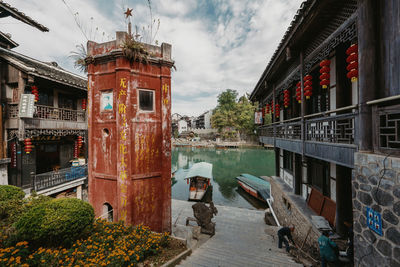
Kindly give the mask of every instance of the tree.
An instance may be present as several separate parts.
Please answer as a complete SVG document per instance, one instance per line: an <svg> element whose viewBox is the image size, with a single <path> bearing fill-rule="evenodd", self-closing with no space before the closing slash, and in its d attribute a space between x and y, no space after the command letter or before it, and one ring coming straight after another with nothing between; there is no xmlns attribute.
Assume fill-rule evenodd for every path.
<svg viewBox="0 0 400 267"><path fill-rule="evenodd" d="M237 103L236 101L238 94L236 90L227 89L227 90L218 95L218 105L214 111L211 120L213 128L217 128L222 135L228 138L234 138L238 132L241 134L253 134L254 128L254 115L255 107L248 99L246 95L241 96Z"/></svg>
<svg viewBox="0 0 400 267"><path fill-rule="evenodd" d="M228 89L227 90L218 95L218 104L217 109L228 110L232 110L235 108L236 104L236 99L238 95L238 93L236 90Z"/></svg>

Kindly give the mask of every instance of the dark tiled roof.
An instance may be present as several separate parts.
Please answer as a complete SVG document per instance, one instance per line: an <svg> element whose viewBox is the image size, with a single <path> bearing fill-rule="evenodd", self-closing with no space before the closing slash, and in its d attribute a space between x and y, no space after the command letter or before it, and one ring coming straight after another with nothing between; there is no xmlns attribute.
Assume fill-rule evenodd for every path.
<svg viewBox="0 0 400 267"><path fill-rule="evenodd" d="M283 48L284 50L285 45L290 39L302 22L304 17L309 11L316 1L317 0L306 0L304 1L303 1L289 26L286 31L277 48L271 58L268 64L256 86L252 93L251 92L250 99L251 99L256 91L261 81L263 76L268 73L270 69L273 65L275 61L282 52Z"/></svg>
<svg viewBox="0 0 400 267"><path fill-rule="evenodd" d="M9 47L7 48L14 48L18 46L18 43L17 43L10 38L12 37L8 34L6 34L0 31L0 43L4 44L4 45Z"/></svg>
<svg viewBox="0 0 400 267"><path fill-rule="evenodd" d="M44 32L48 32L49 30L48 28L37 22L28 16L27 16L22 12L6 3L1 0L0 1L0 18L3 17L11 16L15 18Z"/></svg>
<svg viewBox="0 0 400 267"><path fill-rule="evenodd" d="M21 70L31 75L54 81L85 90L87 90L87 79L78 75L65 70L58 66L56 62L48 63L44 62L34 59L11 50L2 48L0 46L0 57L7 61L12 65Z"/></svg>

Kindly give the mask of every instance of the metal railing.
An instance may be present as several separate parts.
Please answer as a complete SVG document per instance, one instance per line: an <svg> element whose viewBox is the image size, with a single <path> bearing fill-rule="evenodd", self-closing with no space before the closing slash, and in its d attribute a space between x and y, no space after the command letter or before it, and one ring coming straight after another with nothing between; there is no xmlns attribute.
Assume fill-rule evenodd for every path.
<svg viewBox="0 0 400 267"><path fill-rule="evenodd" d="M36 192L53 187L59 185L81 178L86 177L88 174L87 164L83 165L74 167L66 168L40 174L32 175L32 187Z"/></svg>
<svg viewBox="0 0 400 267"><path fill-rule="evenodd" d="M312 141L334 143L354 144L356 111L357 105L354 105L322 113L308 115L304 117L305 141ZM278 122L277 122L259 127L258 131L260 136L272 137L297 140L301 140L302 125L301 118L300 117ZM337 113L342 113L347 111L347 113L337 115Z"/></svg>
<svg viewBox="0 0 400 267"><path fill-rule="evenodd" d="M57 108L48 106L35 105L35 111L33 117L35 118L42 119L57 120L68 121L81 122L85 122L86 116L86 112L83 110L74 110L61 108ZM14 104L8 103L8 118L18 118L18 111L19 109L18 104Z"/></svg>

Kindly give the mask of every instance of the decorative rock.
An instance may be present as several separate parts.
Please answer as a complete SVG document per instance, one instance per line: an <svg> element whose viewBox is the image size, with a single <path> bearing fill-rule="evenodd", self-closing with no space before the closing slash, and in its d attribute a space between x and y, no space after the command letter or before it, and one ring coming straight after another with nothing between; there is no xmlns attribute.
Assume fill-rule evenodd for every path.
<svg viewBox="0 0 400 267"><path fill-rule="evenodd" d="M355 199L353 201L353 208L358 209L356 210L361 210L362 206L361 208L361 203Z"/></svg>
<svg viewBox="0 0 400 267"><path fill-rule="evenodd" d="M364 183L367 184L368 182L366 178L362 175L358 175L357 178L357 179L360 183Z"/></svg>
<svg viewBox="0 0 400 267"><path fill-rule="evenodd" d="M400 259L400 247L395 247L393 250L393 254L394 258L399 259Z"/></svg>
<svg viewBox="0 0 400 267"><path fill-rule="evenodd" d="M383 213L383 219L390 223L394 225L397 225L399 221L399 219L389 210L385 210Z"/></svg>
<svg viewBox="0 0 400 267"><path fill-rule="evenodd" d="M400 262L395 260L396 259L389 259L389 263L388 266L396 267L400 267Z"/></svg>
<svg viewBox="0 0 400 267"><path fill-rule="evenodd" d="M367 192L371 191L372 187L370 185L364 184L360 184L360 189L364 191L368 191Z"/></svg>
<svg viewBox="0 0 400 267"><path fill-rule="evenodd" d="M396 202L393 206L393 209L394 213L398 216L400 216L400 201Z"/></svg>
<svg viewBox="0 0 400 267"><path fill-rule="evenodd" d="M399 171L400 169L400 160L397 158L392 158L392 169L395 170Z"/></svg>
<svg viewBox="0 0 400 267"><path fill-rule="evenodd" d="M378 212L382 212L382 210L381 206L380 206L376 204L375 204L371 206L372 209Z"/></svg>
<svg viewBox="0 0 400 267"><path fill-rule="evenodd" d="M400 198L400 186L399 186L393 190L393 195L398 198Z"/></svg>
<svg viewBox="0 0 400 267"><path fill-rule="evenodd" d="M362 231L361 226L357 221L354 223L354 229L353 227L354 232L359 233L361 233L361 229Z"/></svg>
<svg viewBox="0 0 400 267"><path fill-rule="evenodd" d="M361 202L362 203L369 206L370 205L372 204L372 196L371 198L370 194L363 192L358 192L358 198Z"/></svg>
<svg viewBox="0 0 400 267"><path fill-rule="evenodd" d="M363 234L363 235L368 242L370 243L374 243L376 241L376 237L374 233L372 233L372 231L368 229L364 231Z"/></svg>
<svg viewBox="0 0 400 267"><path fill-rule="evenodd" d="M377 244L377 248L383 255L388 256L390 257L392 253L392 247L390 243L385 240L379 240Z"/></svg>
<svg viewBox="0 0 400 267"><path fill-rule="evenodd" d="M394 181L396 177L396 172L394 170L390 169L386 169L384 173L384 176L383 177L389 180L390 180Z"/></svg>
<svg viewBox="0 0 400 267"><path fill-rule="evenodd" d="M377 189L373 189L372 192L371 192L374 199L379 205L385 206L389 206L393 205L393 202L394 198L388 193L387 192L380 189L377 192Z"/></svg>
<svg viewBox="0 0 400 267"><path fill-rule="evenodd" d="M368 178L369 182L373 185L377 185L378 184L378 180L379 180L377 176L373 175L374 176L371 176Z"/></svg>
<svg viewBox="0 0 400 267"><path fill-rule="evenodd" d="M393 187L394 183L393 181L385 179L382 179L380 183L380 188L387 190L387 189L391 189Z"/></svg>
<svg viewBox="0 0 400 267"><path fill-rule="evenodd" d="M397 245L400 245L400 233L397 228L392 227L390 228L386 231L386 237L391 241Z"/></svg>
<svg viewBox="0 0 400 267"><path fill-rule="evenodd" d="M361 174L366 177L368 177L372 175L373 174L369 168L365 166L364 166L362 167L361 168Z"/></svg>
<svg viewBox="0 0 400 267"><path fill-rule="evenodd" d="M354 181L353 183L353 187L356 189L359 189L359 185L358 182Z"/></svg>
<svg viewBox="0 0 400 267"><path fill-rule="evenodd" d="M361 215L360 218L360 220L359 220L362 227L363 228L367 228L368 227L366 223L366 217L363 215Z"/></svg>

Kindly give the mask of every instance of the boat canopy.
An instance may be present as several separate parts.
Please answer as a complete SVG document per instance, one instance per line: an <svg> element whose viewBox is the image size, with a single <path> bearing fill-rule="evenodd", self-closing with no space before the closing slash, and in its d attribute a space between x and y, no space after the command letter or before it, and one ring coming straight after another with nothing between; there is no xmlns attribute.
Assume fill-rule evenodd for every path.
<svg viewBox="0 0 400 267"><path fill-rule="evenodd" d="M253 188L266 200L271 197L270 196L270 182L266 181L261 178L248 174L244 173L237 177L236 179L244 183Z"/></svg>
<svg viewBox="0 0 400 267"><path fill-rule="evenodd" d="M212 164L205 162L198 162L200 163L195 163L189 170L185 178L186 179L188 179L196 177L201 177L205 178L212 179Z"/></svg>

